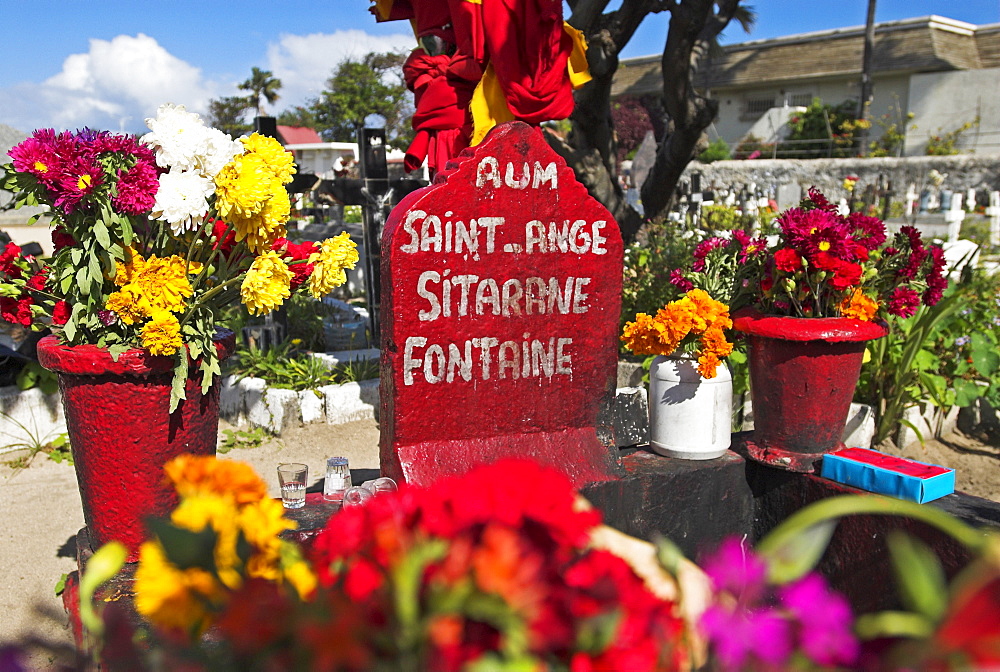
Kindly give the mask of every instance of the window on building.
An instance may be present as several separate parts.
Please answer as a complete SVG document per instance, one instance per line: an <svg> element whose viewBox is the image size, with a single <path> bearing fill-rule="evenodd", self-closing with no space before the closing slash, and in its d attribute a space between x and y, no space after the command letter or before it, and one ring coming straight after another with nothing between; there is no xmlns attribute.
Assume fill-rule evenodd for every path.
<svg viewBox="0 0 1000 672"><path fill-rule="evenodd" d="M808 107L811 103L813 98L812 94L791 94L788 99L789 103L789 106L796 107Z"/></svg>
<svg viewBox="0 0 1000 672"><path fill-rule="evenodd" d="M772 94L771 96L756 96L745 99L741 117L743 120L759 118L770 109L775 106L775 98Z"/></svg>

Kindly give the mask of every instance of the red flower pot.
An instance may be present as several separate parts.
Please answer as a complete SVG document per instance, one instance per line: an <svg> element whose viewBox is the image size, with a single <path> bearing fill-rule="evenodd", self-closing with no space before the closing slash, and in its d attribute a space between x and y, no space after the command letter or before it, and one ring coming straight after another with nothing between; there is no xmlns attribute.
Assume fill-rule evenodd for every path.
<svg viewBox="0 0 1000 672"><path fill-rule="evenodd" d="M811 473L824 454L842 447L841 438L860 373L866 341L882 337L888 332L881 324L846 318L808 318L765 316L750 309L734 315L734 328L745 334L749 345L750 380L753 405L754 431L746 446L751 457L767 465L793 471Z"/></svg>
<svg viewBox="0 0 1000 672"><path fill-rule="evenodd" d="M108 351L93 345L64 346L52 335L38 342L37 349L40 365L57 373L87 528L95 548L114 539L123 542L129 550L129 562L137 561L139 545L147 538L144 520L149 516L167 516L178 503L177 495L164 478L163 465L175 456L185 453L214 456L217 446L219 386L214 384L206 395L201 395L200 380L195 368L186 385L186 398L174 413L168 413L173 361L170 357L153 356L142 350L128 350L115 362ZM235 346L235 335L227 330L215 338L220 359L230 356Z"/></svg>

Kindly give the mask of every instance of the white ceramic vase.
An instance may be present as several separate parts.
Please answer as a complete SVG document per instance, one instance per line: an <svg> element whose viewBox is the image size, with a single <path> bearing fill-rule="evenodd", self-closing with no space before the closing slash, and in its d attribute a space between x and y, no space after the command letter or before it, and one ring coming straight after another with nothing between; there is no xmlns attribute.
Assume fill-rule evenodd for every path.
<svg viewBox="0 0 1000 672"><path fill-rule="evenodd" d="M731 444L732 377L726 364L718 365L714 379L704 379L698 371L696 358L687 354L654 357L649 373L650 446L656 453L670 457L693 460L705 460L717 458L725 454Z"/></svg>

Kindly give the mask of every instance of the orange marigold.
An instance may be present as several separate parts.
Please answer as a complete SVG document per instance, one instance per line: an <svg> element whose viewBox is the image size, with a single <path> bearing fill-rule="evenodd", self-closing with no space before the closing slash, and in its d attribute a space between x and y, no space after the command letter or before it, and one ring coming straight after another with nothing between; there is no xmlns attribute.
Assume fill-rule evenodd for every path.
<svg viewBox="0 0 1000 672"><path fill-rule="evenodd" d="M182 498L202 493L208 493L231 497L236 504L240 505L258 502L268 496L267 484L254 472L252 467L244 463L217 459L211 456L196 456L189 454L182 454L165 465L164 470Z"/></svg>
<svg viewBox="0 0 1000 672"><path fill-rule="evenodd" d="M843 300L839 307L841 316L866 321L872 321L876 314L878 307L878 303L866 295L859 289L855 289L851 295Z"/></svg>

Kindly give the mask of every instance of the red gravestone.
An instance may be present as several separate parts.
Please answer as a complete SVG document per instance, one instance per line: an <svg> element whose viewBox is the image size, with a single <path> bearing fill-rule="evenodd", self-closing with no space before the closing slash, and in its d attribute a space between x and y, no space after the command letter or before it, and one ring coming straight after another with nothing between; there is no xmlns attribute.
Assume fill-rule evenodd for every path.
<svg viewBox="0 0 1000 672"><path fill-rule="evenodd" d="M604 401L615 392L623 249L619 228L609 212L586 192L572 171L531 126L514 121L497 128L475 150L466 150L428 187L409 195L391 212L382 242L381 468L384 475L421 485L508 456L530 457L563 470L577 485L615 477L620 472L611 447L598 438L598 415Z"/></svg>

